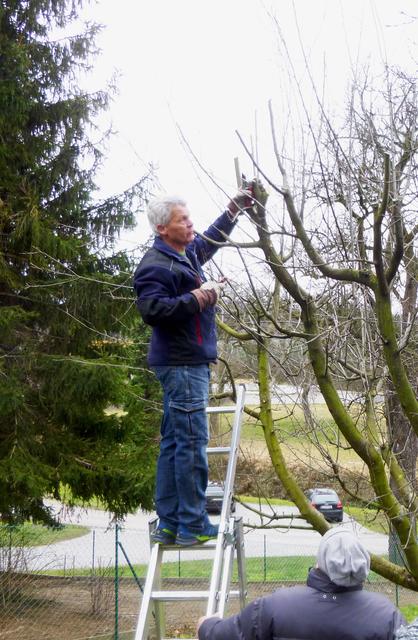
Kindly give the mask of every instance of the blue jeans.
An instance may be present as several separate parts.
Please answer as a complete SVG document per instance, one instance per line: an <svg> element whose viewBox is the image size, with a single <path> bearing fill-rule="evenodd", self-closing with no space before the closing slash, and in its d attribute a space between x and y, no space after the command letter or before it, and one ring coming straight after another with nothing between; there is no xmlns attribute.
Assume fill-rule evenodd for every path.
<svg viewBox="0 0 418 640"><path fill-rule="evenodd" d="M156 375L162 386L164 394L164 412L162 420L160 450L157 467L156 492L156 507L160 525L180 534L199 534L208 522L205 505L205 493L208 481L208 468L206 448L208 443L207 415L205 409L208 403L209 385L209 364L201 365L161 366L153 367Z"/></svg>

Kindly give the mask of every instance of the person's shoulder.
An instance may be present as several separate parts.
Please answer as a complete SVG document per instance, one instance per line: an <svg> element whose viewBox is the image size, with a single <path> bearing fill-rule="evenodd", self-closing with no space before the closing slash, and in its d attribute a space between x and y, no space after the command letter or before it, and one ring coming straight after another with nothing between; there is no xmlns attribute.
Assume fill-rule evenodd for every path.
<svg viewBox="0 0 418 640"><path fill-rule="evenodd" d="M301 597L309 595L316 590L310 588L305 585L296 585L289 587L282 587L277 589L269 595L268 595L263 598L266 602L274 605L281 601L285 601L294 599L297 599Z"/></svg>
<svg viewBox="0 0 418 640"><path fill-rule="evenodd" d="M385 611L391 614L398 613L400 617L402 614L393 602L386 595L374 591L370 591L363 589L360 591L355 592L358 599L370 607L370 610L377 609L380 611Z"/></svg>
<svg viewBox="0 0 418 640"><path fill-rule="evenodd" d="M137 268L137 270L141 270L149 267L168 266L172 261L172 257L166 253L160 250L156 247L152 245L145 253L141 259Z"/></svg>
<svg viewBox="0 0 418 640"><path fill-rule="evenodd" d="M374 591L372 591L364 588L356 592L360 598L379 601L386 602L390 604L394 607L396 608L394 604L389 598L389 597L384 594Z"/></svg>
<svg viewBox="0 0 418 640"><path fill-rule="evenodd" d="M150 246L152 247L148 248L142 257L140 264L142 263L156 258L161 252L157 250L155 246Z"/></svg>

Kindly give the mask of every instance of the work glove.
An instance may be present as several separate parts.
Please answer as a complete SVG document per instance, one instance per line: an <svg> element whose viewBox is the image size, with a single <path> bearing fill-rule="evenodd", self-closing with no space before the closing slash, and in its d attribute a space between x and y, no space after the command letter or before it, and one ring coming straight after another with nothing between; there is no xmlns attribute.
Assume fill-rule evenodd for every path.
<svg viewBox="0 0 418 640"><path fill-rule="evenodd" d="M203 283L200 288L202 290L214 290L218 299L222 294L224 288L226 284L226 281L217 281L211 280Z"/></svg>
<svg viewBox="0 0 418 640"><path fill-rule="evenodd" d="M214 306L221 294L227 282L219 282L211 280L203 283L199 289L192 290L191 293L194 295L198 302L200 311L202 311L208 306Z"/></svg>
<svg viewBox="0 0 418 640"><path fill-rule="evenodd" d="M246 211L251 209L254 205L254 199L252 191L252 182L244 188L239 190L238 192L229 203L227 207L229 212L234 219L240 214Z"/></svg>

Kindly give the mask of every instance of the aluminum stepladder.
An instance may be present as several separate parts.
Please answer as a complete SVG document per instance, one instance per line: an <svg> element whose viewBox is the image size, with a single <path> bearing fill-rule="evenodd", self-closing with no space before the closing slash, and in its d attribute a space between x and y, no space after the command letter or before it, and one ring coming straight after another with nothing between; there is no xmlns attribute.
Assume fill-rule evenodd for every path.
<svg viewBox="0 0 418 640"><path fill-rule="evenodd" d="M181 552L214 549L213 562L209 589L196 591L189 590L181 591L161 590L161 570L165 551L178 550L179 546L154 544L151 547L151 553L134 640L147 640L149 623L152 612L155 619L155 636L157 640L165 640L165 616L164 603L180 601L207 601L206 614L224 616L227 602L230 597L238 597L242 609L246 603L246 581L244 543L242 519L234 517L231 513L233 490L240 438L241 427L245 396L245 386L238 385L236 404L231 406L207 407L206 414L234 414L230 445L225 447L207 447L207 454L229 454L228 462L224 486L224 494L219 526L219 533L216 540L188 547L181 547ZM239 589L235 591L229 590L233 567L234 553L236 551ZM156 518L149 525L151 534L156 525Z"/></svg>

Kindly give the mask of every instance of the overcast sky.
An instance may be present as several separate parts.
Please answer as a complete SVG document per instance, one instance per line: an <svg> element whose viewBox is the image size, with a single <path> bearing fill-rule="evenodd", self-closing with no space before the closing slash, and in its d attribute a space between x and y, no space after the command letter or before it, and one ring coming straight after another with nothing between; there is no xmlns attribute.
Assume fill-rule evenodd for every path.
<svg viewBox="0 0 418 640"><path fill-rule="evenodd" d="M99 179L105 193L111 193L127 187L145 173L148 163L155 165L162 190L184 196L188 201L197 229L202 230L228 201L222 190L230 194L235 192L234 156L239 156L242 170L251 175L252 169L235 133L236 128L248 139L257 139L259 156L264 159L272 155L268 132L268 100L271 99L281 113L285 104L292 104L288 89L290 68L280 44L279 28L287 43L299 85L309 101L309 93L301 43L318 87L325 86L327 104L337 112L343 100L344 92L356 68L366 63L376 68L384 63L399 64L410 71L417 60L416 42L418 6L417 0L294 0L209 0L99 0L85 14L106 27L98 40L103 52L95 64L94 83L101 87L114 70L119 70L119 91L111 107L110 115L116 134L109 146L107 163ZM179 138L177 122L204 168L212 174L219 188L200 170ZM126 237L127 246L143 241L149 233L146 221L141 219L136 234Z"/></svg>

